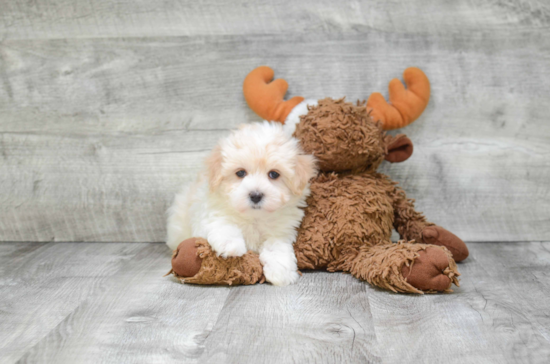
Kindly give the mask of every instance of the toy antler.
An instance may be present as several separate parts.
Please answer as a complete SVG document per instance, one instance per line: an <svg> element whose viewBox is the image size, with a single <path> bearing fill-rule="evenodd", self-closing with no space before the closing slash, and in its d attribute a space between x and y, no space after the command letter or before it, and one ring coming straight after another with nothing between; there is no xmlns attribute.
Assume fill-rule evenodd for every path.
<svg viewBox="0 0 550 364"><path fill-rule="evenodd" d="M389 84L389 96L390 104L387 103L383 96L379 93L372 93L367 102L367 109L371 111L371 115L375 121L381 121L385 130L397 129L408 125L418 118L427 106L430 96L430 84L428 79L424 72L417 68L411 67L405 70L403 76L407 89L404 86L398 79L391 80Z"/></svg>
<svg viewBox="0 0 550 364"><path fill-rule="evenodd" d="M243 91L245 99L252 110L261 117L266 120L273 121L285 122L287 116L295 106L305 99L302 97L296 96L287 101L282 100L288 88L288 83L283 79L277 79L272 82L274 75L274 71L270 68L266 66L261 66L250 72L246 77L243 83Z"/></svg>

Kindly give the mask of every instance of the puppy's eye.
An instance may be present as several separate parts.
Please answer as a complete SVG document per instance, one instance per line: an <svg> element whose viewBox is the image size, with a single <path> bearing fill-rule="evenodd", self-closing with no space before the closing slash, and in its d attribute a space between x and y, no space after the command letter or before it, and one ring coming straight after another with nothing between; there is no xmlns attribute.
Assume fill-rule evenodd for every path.
<svg viewBox="0 0 550 364"><path fill-rule="evenodd" d="M281 175L278 172L274 171L270 171L268 174L269 178L274 179L274 180L278 178Z"/></svg>
<svg viewBox="0 0 550 364"><path fill-rule="evenodd" d="M240 170L236 172L236 175L240 178L244 178L246 176L247 172L244 170Z"/></svg>

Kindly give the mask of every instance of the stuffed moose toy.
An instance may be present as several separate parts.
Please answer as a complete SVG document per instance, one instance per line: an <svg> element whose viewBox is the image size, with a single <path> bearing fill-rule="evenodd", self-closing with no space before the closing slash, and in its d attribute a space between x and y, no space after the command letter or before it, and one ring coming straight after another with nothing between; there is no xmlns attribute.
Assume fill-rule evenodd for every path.
<svg viewBox="0 0 550 364"><path fill-rule="evenodd" d="M373 93L366 102L349 103L342 99L305 100L301 97L294 97L287 101L282 100L289 85L282 79L273 80L274 71L264 66L251 71L243 83L244 96L249 106L263 119L285 123L284 127L298 139L305 152L318 158L320 174L309 182L311 191L294 247L299 270L318 269L347 272L378 287L396 292L415 293L449 291L452 284L458 284L456 263L468 257L468 249L462 240L447 230L430 222L414 208L414 202L386 175L378 173L377 169L384 160L394 163L406 161L413 152L412 142L404 135L390 136L383 131L403 127L417 119L428 104L430 93L429 80L419 68L409 68L403 73L406 87L396 78L389 83L389 104L380 93ZM184 282L198 284L260 284L264 279L258 254L250 251L243 256L225 259L216 255L206 240L198 237L184 240L173 253L171 273ZM396 229L402 240L396 244L391 241L392 228Z"/></svg>

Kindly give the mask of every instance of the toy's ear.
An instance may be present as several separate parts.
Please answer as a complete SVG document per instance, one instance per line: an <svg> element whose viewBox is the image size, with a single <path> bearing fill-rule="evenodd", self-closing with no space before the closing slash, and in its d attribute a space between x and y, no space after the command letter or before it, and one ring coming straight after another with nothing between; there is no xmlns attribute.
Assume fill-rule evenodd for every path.
<svg viewBox="0 0 550 364"><path fill-rule="evenodd" d="M387 149L387 153L385 159L391 163L402 162L408 159L413 153L413 145L411 140L406 136L401 134L394 137L388 135L386 142Z"/></svg>
<svg viewBox="0 0 550 364"><path fill-rule="evenodd" d="M222 171L222 165L223 157L221 152L221 148L218 144L213 150L208 158L207 157L206 163L208 172L209 186L212 191L213 191L220 185L223 178Z"/></svg>

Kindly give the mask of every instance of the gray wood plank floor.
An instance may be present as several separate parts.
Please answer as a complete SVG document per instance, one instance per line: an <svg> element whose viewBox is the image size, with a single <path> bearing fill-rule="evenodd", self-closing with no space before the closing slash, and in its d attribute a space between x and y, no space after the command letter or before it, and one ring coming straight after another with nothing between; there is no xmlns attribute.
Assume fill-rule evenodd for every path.
<svg viewBox="0 0 550 364"><path fill-rule="evenodd" d="M257 65L268 64L290 83L290 94L315 98L348 96L349 100L364 99L373 91L386 92L388 81L412 64L424 69L432 81L433 98L420 120L403 130L415 143L415 155L404 164L382 168L404 187L429 218L469 241L528 241L549 240L550 232L550 127L547 104L550 97L550 11L548 0L508 0L484 2L422 1L391 2L377 1L201 1L158 2L117 0L27 2L0 0L0 241L104 241L137 242L163 241L165 234L165 211L178 187L194 177L204 157L219 138L240 123L257 120L242 98L241 86L244 76Z"/></svg>
<svg viewBox="0 0 550 364"><path fill-rule="evenodd" d="M274 363L415 362L430 363L548 363L550 356L550 280L550 242L525 243L469 243L471 257L459 266L462 276L462 286L453 293L422 296L395 294L375 289L344 273L306 272L296 285L279 289L266 284L247 287L206 287L180 284L171 278L161 276L168 270L170 253L164 244L154 243L0 243L0 363L169 363L173 362L206 363Z"/></svg>

